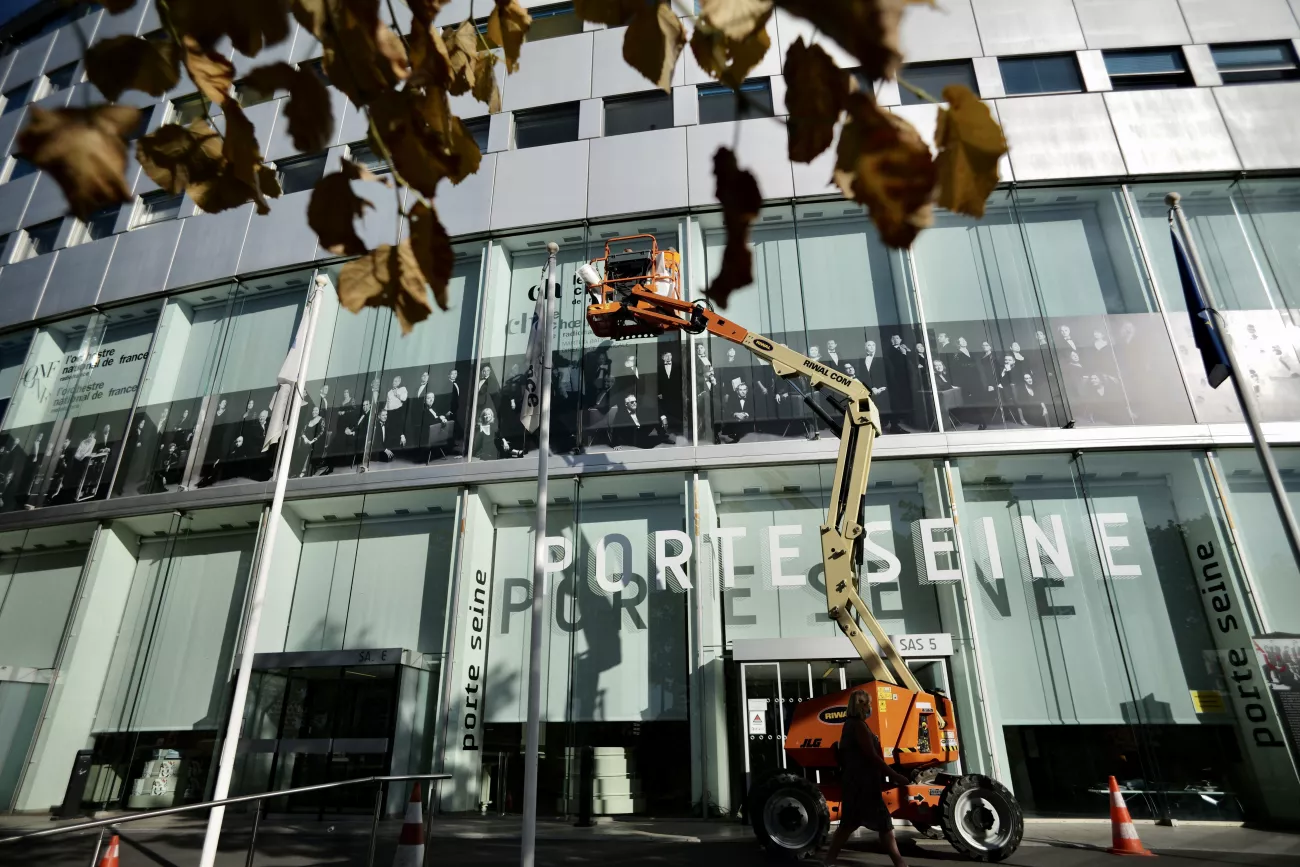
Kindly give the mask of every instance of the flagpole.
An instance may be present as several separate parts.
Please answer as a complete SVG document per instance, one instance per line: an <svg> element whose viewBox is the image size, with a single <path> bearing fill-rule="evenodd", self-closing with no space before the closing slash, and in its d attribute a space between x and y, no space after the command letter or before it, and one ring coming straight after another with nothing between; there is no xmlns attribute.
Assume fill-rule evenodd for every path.
<svg viewBox="0 0 1300 867"><path fill-rule="evenodd" d="M531 623L523 810L523 823L521 837L521 867L534 867L536 834L537 799L543 634L545 627L545 567L550 554L546 541L547 529L549 431L552 367L551 332L556 281L558 244L551 242L547 244L548 256L547 276L541 330L540 418L538 432L538 473L534 533L532 617Z"/></svg>
<svg viewBox="0 0 1300 867"><path fill-rule="evenodd" d="M1216 327L1222 336L1229 367L1229 374L1261 464L1268 482L1271 494L1280 516L1295 564L1300 569L1300 530L1270 447L1264 435L1254 394L1248 384L1243 384L1238 375L1239 368L1234 352L1236 341L1216 307L1212 289L1180 203L1181 195L1172 191L1165 198L1166 205L1170 208L1177 225L1189 258L1210 310L1216 319Z"/></svg>
<svg viewBox="0 0 1300 867"><path fill-rule="evenodd" d="M293 447L301 403L299 395L305 394L305 381L323 290L331 284L326 276L317 274L312 291L307 300L305 314L308 320L292 395L289 400L288 421L279 438L276 484L259 555L244 633L238 673L223 740L217 779L212 800L227 798L240 737L273 552L292 460ZM211 809L200 858L200 867L214 867L225 810L223 805Z"/></svg>

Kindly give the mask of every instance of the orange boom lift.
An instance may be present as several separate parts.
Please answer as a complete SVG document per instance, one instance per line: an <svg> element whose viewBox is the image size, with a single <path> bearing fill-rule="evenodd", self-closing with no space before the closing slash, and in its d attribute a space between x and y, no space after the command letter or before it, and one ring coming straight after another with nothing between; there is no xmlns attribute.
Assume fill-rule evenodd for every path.
<svg viewBox="0 0 1300 867"><path fill-rule="evenodd" d="M856 562L863 531L861 515L875 437L880 433L879 413L865 384L724 318L702 304L682 299L679 254L671 249L662 252L651 234L608 239L604 255L578 269L591 297L586 319L596 336L616 340L655 336L678 330L694 334L708 333L740 345L771 364L774 374L788 380L803 377L841 417L839 421L808 392L803 401L839 435L839 452L826 522L820 527L828 611L874 676L873 682L797 704L785 741L787 756L806 774L782 773L756 781L748 795L748 815L757 836L769 851L803 858L821 844L840 807L840 786L834 779L838 768L838 743L851 690L866 690L874 710L867 723L880 740L886 760L912 780L912 785L887 787L883 799L894 817L912 822L922 832L937 827L957 850L978 861L1001 861L1017 850L1023 833L1023 814L1010 790L983 774L947 774L944 767L960 759L953 702L939 691L925 692L859 595Z"/></svg>

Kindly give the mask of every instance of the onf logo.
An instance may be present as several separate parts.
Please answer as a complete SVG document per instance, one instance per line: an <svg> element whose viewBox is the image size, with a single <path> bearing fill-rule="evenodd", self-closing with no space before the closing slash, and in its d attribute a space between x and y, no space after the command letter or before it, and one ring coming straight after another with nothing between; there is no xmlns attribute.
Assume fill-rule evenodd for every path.
<svg viewBox="0 0 1300 867"><path fill-rule="evenodd" d="M847 718L847 706L834 706L822 710L818 715L819 720L825 723L835 725L843 724Z"/></svg>

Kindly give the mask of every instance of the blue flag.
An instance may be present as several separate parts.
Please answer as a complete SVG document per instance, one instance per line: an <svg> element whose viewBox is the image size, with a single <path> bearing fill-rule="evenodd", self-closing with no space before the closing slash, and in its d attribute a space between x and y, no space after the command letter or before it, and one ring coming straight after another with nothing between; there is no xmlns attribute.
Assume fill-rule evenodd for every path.
<svg viewBox="0 0 1300 867"><path fill-rule="evenodd" d="M1182 289L1195 343L1200 353L1210 387L1216 388L1231 374L1231 367L1221 334L1195 273L1184 245L1171 223L1170 228L1172 241Z"/></svg>

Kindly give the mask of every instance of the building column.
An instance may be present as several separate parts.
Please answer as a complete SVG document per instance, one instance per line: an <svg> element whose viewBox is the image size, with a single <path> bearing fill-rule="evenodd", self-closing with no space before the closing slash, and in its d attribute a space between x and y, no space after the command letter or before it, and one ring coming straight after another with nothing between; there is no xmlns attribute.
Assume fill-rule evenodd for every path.
<svg viewBox="0 0 1300 867"><path fill-rule="evenodd" d="M692 801L713 815L717 809L728 813L739 806L739 801L733 804L728 753L725 666L725 637L722 630L722 606L721 567L711 532L718 524L712 488L705 473L698 473L689 485L688 516L693 528L693 588L690 592L691 616L691 701L689 710L691 729Z"/></svg>
<svg viewBox="0 0 1300 867"><path fill-rule="evenodd" d="M136 568L139 541L135 534L120 524L105 523L99 526L82 582L73 622L67 638L44 717L15 802L16 811L44 811L62 802L77 751L88 747L101 694Z"/></svg>

